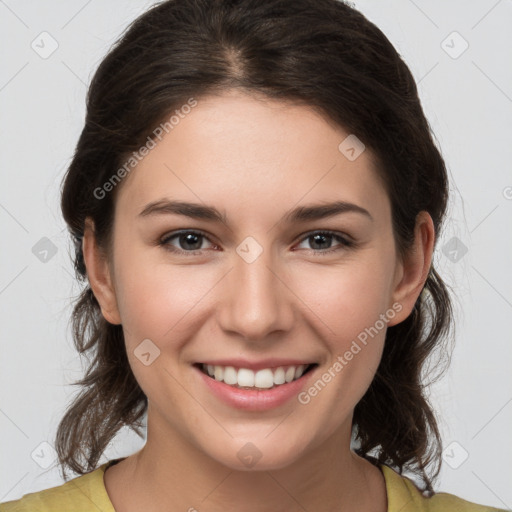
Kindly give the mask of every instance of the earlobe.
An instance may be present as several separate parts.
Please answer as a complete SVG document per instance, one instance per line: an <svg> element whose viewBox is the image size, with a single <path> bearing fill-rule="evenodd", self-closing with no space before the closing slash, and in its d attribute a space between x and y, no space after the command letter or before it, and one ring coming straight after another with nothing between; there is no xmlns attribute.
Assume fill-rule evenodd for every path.
<svg viewBox="0 0 512 512"><path fill-rule="evenodd" d="M88 280L95 297L100 305L102 314L107 321L112 324L117 325L121 324L121 320L119 312L112 278L106 255L101 251L96 242L94 223L91 218L87 218L85 222L84 236L82 243L83 256L87 271Z"/></svg>
<svg viewBox="0 0 512 512"><path fill-rule="evenodd" d="M419 296L422 291L430 270L435 238L435 231L431 216L425 211L421 211L416 218L415 235L415 239L413 245L408 252L400 266L398 277L395 282L392 297L392 304L400 304L401 308L398 314L388 324L388 326L396 325L404 320L410 315Z"/></svg>

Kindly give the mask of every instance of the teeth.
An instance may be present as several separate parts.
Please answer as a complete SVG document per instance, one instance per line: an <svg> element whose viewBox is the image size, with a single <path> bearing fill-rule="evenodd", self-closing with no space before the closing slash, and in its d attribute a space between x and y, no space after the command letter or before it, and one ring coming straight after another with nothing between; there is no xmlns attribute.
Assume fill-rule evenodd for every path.
<svg viewBox="0 0 512 512"><path fill-rule="evenodd" d="M274 381L274 384L279 385L285 383L285 373L284 368L280 367L275 370L273 377Z"/></svg>
<svg viewBox="0 0 512 512"><path fill-rule="evenodd" d="M239 386L244 387L254 387L255 383L255 375L253 371L249 369L239 368L237 376L237 382Z"/></svg>
<svg viewBox="0 0 512 512"><path fill-rule="evenodd" d="M219 381L223 381L224 370L223 367L219 366L215 366L214 369L214 378Z"/></svg>
<svg viewBox="0 0 512 512"><path fill-rule="evenodd" d="M229 366L231 367L225 367L224 372L224 379L223 379L225 383L230 385L237 384L237 372L234 367Z"/></svg>
<svg viewBox="0 0 512 512"><path fill-rule="evenodd" d="M217 381L222 381L227 384L235 387L248 388L269 389L287 383L291 382L301 377L306 369L310 365L303 365L284 367L279 367L275 369L268 368L259 370L255 372L246 368L241 368L237 369L231 366L224 367L220 366L206 365L202 364L202 370Z"/></svg>

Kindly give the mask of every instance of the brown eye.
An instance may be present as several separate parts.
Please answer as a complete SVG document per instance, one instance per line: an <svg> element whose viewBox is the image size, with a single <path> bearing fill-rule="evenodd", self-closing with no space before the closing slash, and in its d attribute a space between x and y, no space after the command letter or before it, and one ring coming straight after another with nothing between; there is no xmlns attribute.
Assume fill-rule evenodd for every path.
<svg viewBox="0 0 512 512"><path fill-rule="evenodd" d="M196 231L179 231L181 232L176 232L169 235L160 240L159 245L163 246L164 248L173 252L184 253L189 253L196 254L205 248L203 245L204 240L209 240L204 233ZM176 240L177 247L170 242Z"/></svg>
<svg viewBox="0 0 512 512"><path fill-rule="evenodd" d="M316 254L321 255L327 254L346 248L354 246L355 244L339 234L329 231L317 231L312 233L307 234L302 240L309 243L312 251ZM338 242L338 245L333 248L331 248L333 240Z"/></svg>

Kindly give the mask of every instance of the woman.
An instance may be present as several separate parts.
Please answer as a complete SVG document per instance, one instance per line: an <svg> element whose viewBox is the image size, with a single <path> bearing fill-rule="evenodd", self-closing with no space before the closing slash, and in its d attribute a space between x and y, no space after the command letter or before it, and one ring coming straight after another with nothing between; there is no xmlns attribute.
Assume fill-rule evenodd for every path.
<svg viewBox="0 0 512 512"><path fill-rule="evenodd" d="M441 460L441 438L420 375L427 357L448 339L452 311L446 288L431 260L444 217L448 193L446 168L423 113L412 74L382 32L354 9L336 0L174 0L159 4L137 19L101 64L90 86L85 125L62 187L62 211L76 244L76 271L88 284L74 308L74 335L78 351L93 356L78 396L60 423L55 442L61 467L82 474L66 483L3 505L1 510L133 511L192 510L299 511L497 511L433 489ZM138 453L97 466L105 448L124 424L136 430L147 412L147 442Z"/></svg>

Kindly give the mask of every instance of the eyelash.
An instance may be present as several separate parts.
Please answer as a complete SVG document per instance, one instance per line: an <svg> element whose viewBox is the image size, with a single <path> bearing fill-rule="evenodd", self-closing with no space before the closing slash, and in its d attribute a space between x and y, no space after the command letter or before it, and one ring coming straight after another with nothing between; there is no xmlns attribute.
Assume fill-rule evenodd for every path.
<svg viewBox="0 0 512 512"><path fill-rule="evenodd" d="M341 245L327 250L320 250L310 249L315 256L322 256L330 254L343 249L349 249L354 248L358 245L354 242L332 231L326 230L318 230L308 233L300 239L300 243L316 235L327 235L340 242ZM187 251L173 247L169 244L170 240L178 237L181 235L192 234L201 236L209 240L207 234L199 230L184 230L180 231L174 232L160 240L159 239L158 245L173 253L193 255L200 255L203 250Z"/></svg>

